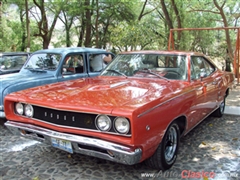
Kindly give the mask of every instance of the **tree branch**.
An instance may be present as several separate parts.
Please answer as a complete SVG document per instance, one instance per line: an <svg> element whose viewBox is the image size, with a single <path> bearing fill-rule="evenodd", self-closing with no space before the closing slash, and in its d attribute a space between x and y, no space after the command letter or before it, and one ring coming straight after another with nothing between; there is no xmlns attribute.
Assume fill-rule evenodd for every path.
<svg viewBox="0 0 240 180"><path fill-rule="evenodd" d="M210 10L198 9L194 9L186 12L207 12L217 14L221 14L218 12Z"/></svg>
<svg viewBox="0 0 240 180"><path fill-rule="evenodd" d="M143 16L144 11L148 0L145 0L144 4L138 18L138 21L140 21Z"/></svg>

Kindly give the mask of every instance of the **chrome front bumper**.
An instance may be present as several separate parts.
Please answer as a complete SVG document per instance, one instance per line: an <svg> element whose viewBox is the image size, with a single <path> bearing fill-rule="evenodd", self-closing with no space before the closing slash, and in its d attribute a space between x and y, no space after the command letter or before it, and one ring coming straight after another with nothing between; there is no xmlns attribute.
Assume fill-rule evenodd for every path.
<svg viewBox="0 0 240 180"><path fill-rule="evenodd" d="M6 121L5 125L13 134L18 135L44 143L52 145L51 138L56 138L58 139L70 141L72 146L73 152L91 156L108 160L124 164L131 165L135 164L140 162L142 155L142 150L139 148L133 150L126 146L118 145L120 144L112 143L107 141L94 138L77 135L62 133L44 128L33 125L10 121Z"/></svg>

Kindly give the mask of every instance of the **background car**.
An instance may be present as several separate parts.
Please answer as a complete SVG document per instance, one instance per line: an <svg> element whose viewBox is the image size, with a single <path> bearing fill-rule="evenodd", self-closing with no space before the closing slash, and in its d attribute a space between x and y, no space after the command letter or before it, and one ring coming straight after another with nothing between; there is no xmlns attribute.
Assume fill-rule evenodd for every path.
<svg viewBox="0 0 240 180"><path fill-rule="evenodd" d="M30 89L13 93L6 96L4 104L8 121L5 124L14 134L46 143L71 153L80 153L120 163L131 165L144 161L152 168L165 170L171 168L177 157L180 137L185 135L210 114L221 117L224 111L226 98L234 82L234 77L233 73L220 71L204 54L189 52L167 51L136 51L122 53L116 56L114 60L96 77L62 82Z"/></svg>
<svg viewBox="0 0 240 180"><path fill-rule="evenodd" d="M96 72L92 71L90 65L90 58L96 54L111 54L114 58L114 55L101 49L93 48L83 48L77 47L75 48L64 48L46 49L37 51L31 54L30 58L28 60L22 68L19 73L9 74L0 76L0 118L5 118L4 108L3 104L4 98L9 93L29 88L52 83L74 79L93 76L97 76L100 72ZM73 64L67 64L67 60L73 60L74 55L82 59L82 66L78 65L76 66Z"/></svg>
<svg viewBox="0 0 240 180"><path fill-rule="evenodd" d="M31 53L21 52L8 52L3 53L0 53L0 75L6 74L19 72L22 67L28 58L30 54Z"/></svg>

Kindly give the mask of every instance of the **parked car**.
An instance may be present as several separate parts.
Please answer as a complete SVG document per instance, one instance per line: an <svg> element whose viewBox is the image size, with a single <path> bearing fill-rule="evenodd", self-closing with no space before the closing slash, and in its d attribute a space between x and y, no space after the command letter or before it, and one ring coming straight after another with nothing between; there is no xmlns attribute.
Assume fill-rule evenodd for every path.
<svg viewBox="0 0 240 180"><path fill-rule="evenodd" d="M22 67L28 58L30 54L31 53L23 52L3 52L5 53L0 53L0 75L6 74L19 72Z"/></svg>
<svg viewBox="0 0 240 180"><path fill-rule="evenodd" d="M9 74L0 76L0 118L5 118L4 108L3 104L4 98L7 94L21 90L42 85L74 79L82 78L99 75L100 72L93 71L90 65L90 62L93 56L100 55L104 56L109 54L113 56L113 54L104 50L95 48L83 48L78 47L74 48L64 48L46 49L37 51L33 53L25 64L22 68L19 73ZM78 57L77 61L82 63L74 64L74 57ZM99 66L104 67L105 65L104 63L100 63Z"/></svg>
<svg viewBox="0 0 240 180"><path fill-rule="evenodd" d="M97 77L67 81L29 89L9 94L5 99L5 106L6 116L8 120L5 124L11 132L17 135L43 142L71 153L79 153L129 165L135 164L144 161L152 168L165 170L170 168L174 163L177 157L180 137L185 135L199 123L212 113L216 116L220 117L224 114L225 100L234 81L233 73L220 71L209 58L202 54L191 52L163 51L136 51L118 54L110 64Z"/></svg>

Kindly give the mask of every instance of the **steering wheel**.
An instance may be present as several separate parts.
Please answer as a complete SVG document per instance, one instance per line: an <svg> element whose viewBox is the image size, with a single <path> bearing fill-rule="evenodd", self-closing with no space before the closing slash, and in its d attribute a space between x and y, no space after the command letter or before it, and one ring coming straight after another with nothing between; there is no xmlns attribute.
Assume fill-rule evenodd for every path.
<svg viewBox="0 0 240 180"><path fill-rule="evenodd" d="M167 73L164 77L171 79L178 79L182 76L181 75L179 72L171 70L168 70L166 71ZM174 77L170 75L173 74L177 75L177 78L175 75Z"/></svg>

